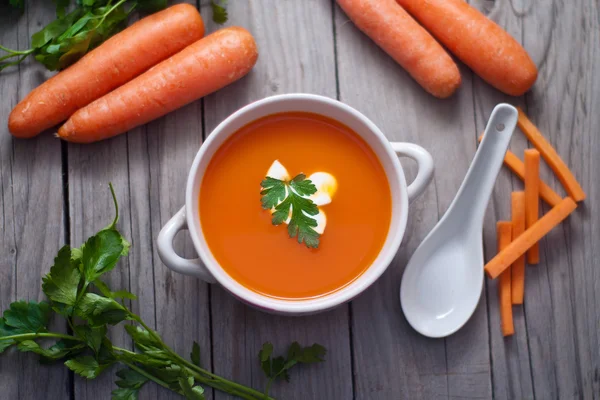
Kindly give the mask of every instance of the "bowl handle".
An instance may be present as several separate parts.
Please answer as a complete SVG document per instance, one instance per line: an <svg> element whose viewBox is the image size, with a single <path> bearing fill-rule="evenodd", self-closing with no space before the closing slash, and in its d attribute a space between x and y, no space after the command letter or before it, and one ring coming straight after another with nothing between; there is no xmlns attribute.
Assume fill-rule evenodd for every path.
<svg viewBox="0 0 600 400"><path fill-rule="evenodd" d="M209 283L216 283L215 279L203 264L199 258L193 259L187 259L179 256L175 251L173 247L173 239L180 230L187 229L187 223L185 213L185 205L165 224L158 235L157 244L158 254L165 265L170 269L176 272L191 276L195 276Z"/></svg>
<svg viewBox="0 0 600 400"><path fill-rule="evenodd" d="M392 142L391 145L397 155L409 157L417 162L418 170L417 175L411 184L407 188L409 203L410 203L423 193L433 176L434 168L434 163L431 155L422 147L412 143Z"/></svg>

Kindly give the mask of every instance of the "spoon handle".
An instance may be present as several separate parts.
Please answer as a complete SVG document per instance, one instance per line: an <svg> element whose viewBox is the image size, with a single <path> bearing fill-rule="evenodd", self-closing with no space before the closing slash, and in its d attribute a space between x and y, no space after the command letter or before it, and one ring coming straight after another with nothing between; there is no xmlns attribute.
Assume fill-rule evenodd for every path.
<svg viewBox="0 0 600 400"><path fill-rule="evenodd" d="M512 135L517 123L518 113L513 106L503 103L497 105L493 110L485 130L484 136L463 182L456 197L450 207L448 214L454 207L458 208L453 211L461 214L461 219L464 223L464 227L473 228L480 232L483 225L484 214L492 192L497 176L501 167Z"/></svg>

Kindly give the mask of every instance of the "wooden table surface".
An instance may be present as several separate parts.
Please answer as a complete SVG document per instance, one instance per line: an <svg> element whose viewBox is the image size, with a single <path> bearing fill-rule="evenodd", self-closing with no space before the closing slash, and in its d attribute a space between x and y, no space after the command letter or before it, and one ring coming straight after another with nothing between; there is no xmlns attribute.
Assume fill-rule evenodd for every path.
<svg viewBox="0 0 600 400"><path fill-rule="evenodd" d="M126 288L140 296L132 307L181 354L189 354L193 339L201 343L203 362L218 373L260 389L265 384L256 356L263 342L272 341L279 352L292 341L323 343L329 350L326 363L293 371L292 382L275 384L272 394L281 399L569 399L600 399L600 183L592 176L600 167L600 6L597 0L470 0L523 44L539 68L539 78L532 92L514 99L494 90L461 64L463 87L450 99L438 100L425 93L394 61L357 30L332 0L231 0L229 24L244 26L254 34L260 49L259 62L249 76L231 86L127 134L95 144L82 146L62 143L49 132L31 140L13 140L4 122L0 128L0 309L17 299L41 299L40 276L47 272L59 247L68 242L77 245L108 223L114 214L107 183L113 182L122 210L120 229L133 242L130 256L111 274L110 283L114 288ZM155 240L161 227L183 204L188 169L203 139L223 119L242 106L268 95L304 91L340 99L370 117L390 139L418 143L430 151L436 164L435 177L425 194L411 206L409 224L401 249L384 276L354 302L317 316L294 318L267 315L245 306L218 287L168 271L157 256ZM526 304L515 308L515 336L504 340L500 332L496 282L487 280L476 313L461 331L445 339L429 340L411 329L400 310L398 290L403 269L413 251L447 209L463 178L476 149L476 140L495 104L504 101L523 107L561 154L587 191L588 198L567 221L550 233L541 243L541 265L526 268ZM33 355L12 354L0 356L0 399L109 399L115 375L108 373L93 382L72 376L64 366L40 366ZM0 9L0 44L27 49L31 35L53 18L53 3L29 1L24 15ZM0 74L0 120L6 122L11 108L31 90L51 75L33 61ZM486 217L484 240L487 259L495 253L495 221L509 218L510 192L522 188L521 181L502 170ZM141 399L177 398L154 385L146 385ZM512 138L511 149L520 154L528 144L519 132ZM565 193L544 165L543 178L560 193ZM189 241L182 237L178 249L189 257L195 254ZM112 336L117 344L132 346L121 328ZM208 31L215 30L208 7L202 6ZM414 165L402 159L410 179L416 174ZM226 395L209 393L208 398L225 399Z"/></svg>

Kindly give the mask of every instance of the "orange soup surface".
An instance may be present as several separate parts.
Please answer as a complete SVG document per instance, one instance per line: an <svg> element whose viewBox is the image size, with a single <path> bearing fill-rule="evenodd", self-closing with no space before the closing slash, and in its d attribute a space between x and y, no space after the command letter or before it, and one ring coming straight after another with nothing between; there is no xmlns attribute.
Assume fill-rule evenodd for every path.
<svg viewBox="0 0 600 400"><path fill-rule="evenodd" d="M250 290L272 297L290 299L305 299L324 295L341 288L355 280L371 265L384 244L389 228L391 216L391 195L385 171L371 148L355 133L346 126L328 118L309 113L291 112L271 115L252 122L239 130L218 149L210 162L201 184L199 204L201 225L209 247L217 261L232 278ZM292 177L300 173L328 172L336 178L338 186L331 203L320 207L326 215L327 223L318 248L311 249L289 237L286 223L275 227L271 222L271 212L261 208L260 184L275 159L282 163Z"/></svg>

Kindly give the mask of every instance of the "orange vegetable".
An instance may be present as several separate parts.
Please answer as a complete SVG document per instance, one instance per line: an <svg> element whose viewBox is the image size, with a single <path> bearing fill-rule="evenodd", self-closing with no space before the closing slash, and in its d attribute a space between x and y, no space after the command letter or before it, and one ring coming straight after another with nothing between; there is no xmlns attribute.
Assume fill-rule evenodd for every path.
<svg viewBox="0 0 600 400"><path fill-rule="evenodd" d="M539 171L540 155L538 151L534 149L527 149L524 154L525 172L525 216L526 228L530 228L539 218L539 188L540 184ZM530 264L539 264L539 243L537 242L527 251L527 262Z"/></svg>
<svg viewBox="0 0 600 400"><path fill-rule="evenodd" d="M336 0L339 5L360 30L368 36L398 63L427 91L436 97L445 98L453 94L460 85L461 79L457 65L439 43L402 8L392 0Z"/></svg>
<svg viewBox="0 0 600 400"><path fill-rule="evenodd" d="M508 336L514 334L514 326L512 310L511 283L511 270L510 267L500 274L499 287L499 300L500 306L501 328L503 336ZM512 237L512 223L507 221L501 221L497 223L498 251L502 251L510 244Z"/></svg>
<svg viewBox="0 0 600 400"><path fill-rule="evenodd" d="M258 56L256 44L251 34L243 28L232 27L220 30L198 41L129 82L78 111L59 129L58 134L64 140L80 143L88 143L114 136L155 119L219 89L239 79L248 73L255 64Z"/></svg>
<svg viewBox="0 0 600 400"><path fill-rule="evenodd" d="M189 4L179 4L142 19L114 36L86 55L75 64L54 76L29 93L11 112L8 123L9 131L15 136L21 138L30 138L67 119L80 108L85 106L142 73L154 65L162 61L203 37L204 33L204 24L197 9Z"/></svg>
<svg viewBox="0 0 600 400"><path fill-rule="evenodd" d="M524 296L525 266L525 256L523 254L514 261L511 268L511 296L513 304L522 304ZM512 238L517 239L525 230L525 192L513 192L511 198L512 228Z"/></svg>
<svg viewBox="0 0 600 400"><path fill-rule="evenodd" d="M525 180L525 164L513 153L509 150L506 154L504 160L504 164L517 175L520 179ZM540 178L539 185L539 196L548 204L553 207L559 204L562 200L561 196L558 194L544 182ZM482 141L482 136L480 136L478 141Z"/></svg>
<svg viewBox="0 0 600 400"><path fill-rule="evenodd" d="M486 274L492 279L496 278L529 249L533 244L537 242L572 213L576 209L577 205L573 199L567 197L536 222L532 227L528 229L511 243L508 247L498 253L485 267Z"/></svg>
<svg viewBox="0 0 600 400"><path fill-rule="evenodd" d="M537 68L523 47L504 30L494 22L463 0L396 0L403 7L438 40L483 79L496 88L509 95L518 96L526 92L533 85L537 78Z"/></svg>
<svg viewBox="0 0 600 400"><path fill-rule="evenodd" d="M523 111L519 107L518 125L528 139L540 153L546 162L554 172L570 197L579 202L585 199L586 195L574 176L562 159L559 156L556 151L546 139L542 135L535 125L530 121Z"/></svg>

